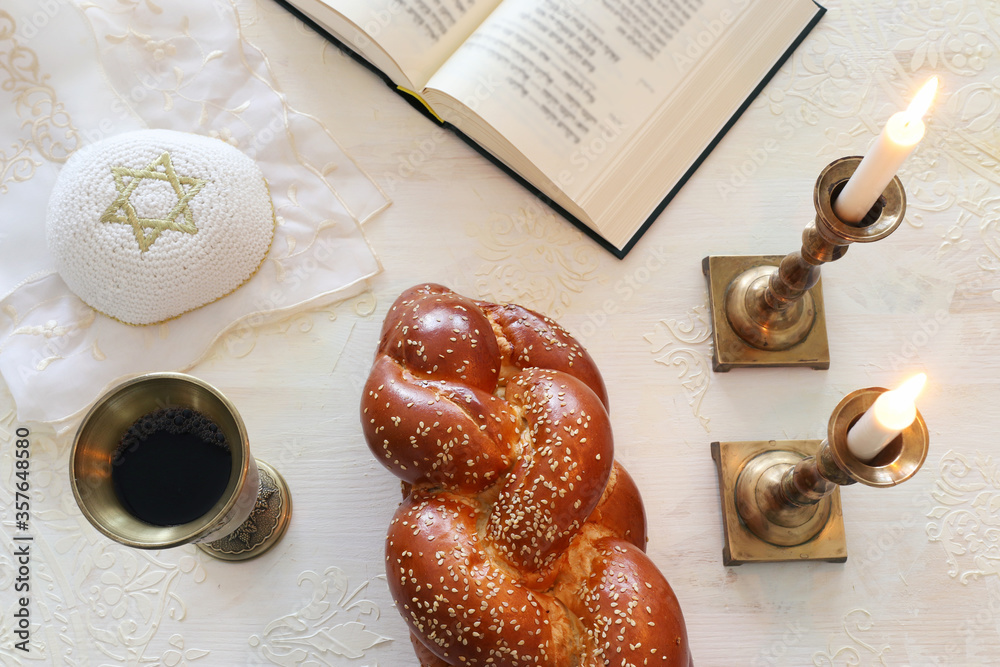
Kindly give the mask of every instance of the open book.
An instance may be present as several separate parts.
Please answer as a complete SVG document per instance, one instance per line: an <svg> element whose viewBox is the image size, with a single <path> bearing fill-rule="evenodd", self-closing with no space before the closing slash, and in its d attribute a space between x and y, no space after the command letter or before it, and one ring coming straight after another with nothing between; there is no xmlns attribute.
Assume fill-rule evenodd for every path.
<svg viewBox="0 0 1000 667"><path fill-rule="evenodd" d="M618 256L622 258L824 11L812 0L279 0L361 57L399 89L417 97L436 119L448 124Z"/></svg>

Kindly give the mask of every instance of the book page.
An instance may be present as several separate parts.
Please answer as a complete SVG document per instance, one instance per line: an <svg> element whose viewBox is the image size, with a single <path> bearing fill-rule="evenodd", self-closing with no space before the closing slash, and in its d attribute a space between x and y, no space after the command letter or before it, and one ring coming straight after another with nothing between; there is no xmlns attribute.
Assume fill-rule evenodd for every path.
<svg viewBox="0 0 1000 667"><path fill-rule="evenodd" d="M338 37L349 47L360 53L398 84L418 91L458 47L495 8L502 0L294 0L293 4ZM405 81L398 80L401 74Z"/></svg>
<svg viewBox="0 0 1000 667"><path fill-rule="evenodd" d="M531 162L571 198L578 198L674 91L695 68L698 60L732 29L749 0L506 0L430 80L428 87L443 91L468 106L500 135L510 141Z"/></svg>

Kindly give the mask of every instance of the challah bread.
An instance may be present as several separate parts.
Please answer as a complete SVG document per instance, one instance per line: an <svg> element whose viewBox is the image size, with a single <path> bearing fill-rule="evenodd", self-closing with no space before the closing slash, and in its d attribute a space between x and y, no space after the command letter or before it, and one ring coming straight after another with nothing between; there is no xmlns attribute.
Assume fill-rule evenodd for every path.
<svg viewBox="0 0 1000 667"><path fill-rule="evenodd" d="M493 665L514 666L689 665L690 657L682 612L669 584L645 553L645 517L639 492L629 474L615 461L604 383L590 355L563 329L550 319L522 307L471 300L439 285L423 285L406 290L390 308L361 404L364 435L374 455L406 484L407 494L389 526L386 548L388 586L411 631L422 667Z"/></svg>

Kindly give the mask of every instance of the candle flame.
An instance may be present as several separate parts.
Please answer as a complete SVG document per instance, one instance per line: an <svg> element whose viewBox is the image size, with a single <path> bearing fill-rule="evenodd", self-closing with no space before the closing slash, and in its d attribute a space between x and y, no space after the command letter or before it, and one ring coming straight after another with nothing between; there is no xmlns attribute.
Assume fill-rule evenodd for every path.
<svg viewBox="0 0 1000 667"><path fill-rule="evenodd" d="M886 427L897 431L901 431L909 426L916 418L915 400L922 390L926 382L927 376L923 372L906 380L898 389L885 392L879 396L874 405L875 415L876 420Z"/></svg>
<svg viewBox="0 0 1000 667"><path fill-rule="evenodd" d="M935 97L938 86L938 77L935 76L925 83L924 85L912 100L906 112L908 118L907 122L911 122L915 120L921 120L929 109Z"/></svg>
<svg viewBox="0 0 1000 667"><path fill-rule="evenodd" d="M905 381L896 391L900 398L909 402L915 402L924 387L926 383L927 377L925 373L920 373Z"/></svg>

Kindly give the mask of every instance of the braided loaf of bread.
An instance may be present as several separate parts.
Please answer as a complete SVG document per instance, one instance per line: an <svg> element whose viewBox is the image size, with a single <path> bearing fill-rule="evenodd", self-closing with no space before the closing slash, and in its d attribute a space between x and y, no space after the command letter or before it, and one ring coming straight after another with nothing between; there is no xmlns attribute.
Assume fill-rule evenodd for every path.
<svg viewBox="0 0 1000 667"><path fill-rule="evenodd" d="M405 291L389 310L361 406L364 433L371 452L406 485L407 494L389 526L386 547L387 581L397 606L409 626L418 657L424 667L469 665L579 667L643 665L689 665L690 659L683 614L667 581L645 554L645 517L639 492L627 472L615 461L604 383L590 355L557 323L526 308L472 300L430 283Z"/></svg>

